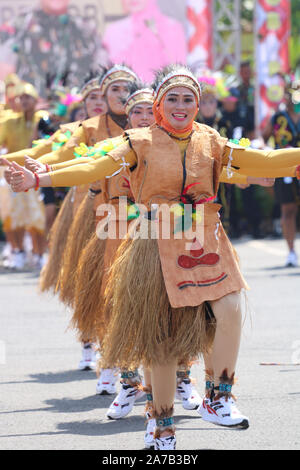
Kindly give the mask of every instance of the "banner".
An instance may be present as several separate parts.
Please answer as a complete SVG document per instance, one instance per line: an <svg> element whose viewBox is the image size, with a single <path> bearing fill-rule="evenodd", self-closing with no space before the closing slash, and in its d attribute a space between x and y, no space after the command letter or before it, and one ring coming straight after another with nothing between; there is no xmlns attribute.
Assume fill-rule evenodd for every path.
<svg viewBox="0 0 300 470"><path fill-rule="evenodd" d="M188 64L194 69L203 69L212 68L212 48L213 34L212 1L208 0L187 0L187 10L188 32Z"/></svg>
<svg viewBox="0 0 300 470"><path fill-rule="evenodd" d="M291 32L291 9L290 0L257 0L256 5L256 68L257 72L256 81L256 124L257 130L262 130L284 97L285 82L282 75L289 73L289 54L288 43Z"/></svg>
<svg viewBox="0 0 300 470"><path fill-rule="evenodd" d="M99 64L106 65L125 62L134 69L143 81L152 82L155 70L174 62L187 63L186 0L27 0L0 0L0 81L9 73L16 72L21 78L34 84L41 95L45 95L49 80L56 81L67 76L66 85L80 87L91 69L96 69Z"/></svg>

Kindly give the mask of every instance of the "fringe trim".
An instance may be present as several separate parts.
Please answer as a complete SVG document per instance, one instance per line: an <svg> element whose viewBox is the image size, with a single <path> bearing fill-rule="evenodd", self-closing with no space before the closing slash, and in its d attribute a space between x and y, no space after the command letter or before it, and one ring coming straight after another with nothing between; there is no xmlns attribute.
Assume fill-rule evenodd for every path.
<svg viewBox="0 0 300 470"><path fill-rule="evenodd" d="M91 237L95 230L95 214L93 208L94 201L86 195L79 208L71 225L67 240L65 253L64 254L62 268L59 278L60 295L60 299L65 305L73 307L74 305L76 275L80 256L82 251Z"/></svg>
<svg viewBox="0 0 300 470"><path fill-rule="evenodd" d="M59 275L62 265L63 254L67 243L67 235L71 226L73 217L73 190L71 189L66 196L50 231L49 240L49 255L48 262L42 270L40 277L39 286L41 292L52 291L56 293L59 289L58 285Z"/></svg>
<svg viewBox="0 0 300 470"><path fill-rule="evenodd" d="M214 381L214 373L212 369L205 369L205 380L211 382L213 385ZM205 386L205 397L210 399L213 397L214 393L214 388L206 388Z"/></svg>
<svg viewBox="0 0 300 470"><path fill-rule="evenodd" d="M172 417L174 413L174 406L171 407L161 408L161 412L159 414L154 407L153 412L152 419L157 419L155 420ZM173 425L171 426L165 426L167 427L161 426L156 426L154 434L154 438L159 438L163 432L167 432L171 435L175 435L175 426Z"/></svg>
<svg viewBox="0 0 300 470"><path fill-rule="evenodd" d="M174 406L170 407L163 407L162 406L160 414L156 409L153 409L153 419L160 419L172 417L174 413Z"/></svg>
<svg viewBox="0 0 300 470"><path fill-rule="evenodd" d="M153 404L153 400L151 400L151 401L147 399L145 406L144 414L147 419L147 423L150 419L153 419L153 410L154 412ZM141 385L141 388L139 388L147 394L147 395L150 394L152 395L152 388L151 386L147 387Z"/></svg>
<svg viewBox="0 0 300 470"><path fill-rule="evenodd" d="M155 428L154 437L154 439L159 438L160 438L162 433L164 432L168 432L171 436L175 436L176 431L175 426L171 426L173 427L159 428Z"/></svg>
<svg viewBox="0 0 300 470"><path fill-rule="evenodd" d="M220 377L219 378L220 384L224 384L233 385L236 383L235 377L235 373L234 371L230 377L228 375L228 368L224 369ZM221 397L225 397L225 398L227 402L229 398L234 398L232 399L236 400L236 397L230 392L219 392L213 397L214 401L218 401Z"/></svg>

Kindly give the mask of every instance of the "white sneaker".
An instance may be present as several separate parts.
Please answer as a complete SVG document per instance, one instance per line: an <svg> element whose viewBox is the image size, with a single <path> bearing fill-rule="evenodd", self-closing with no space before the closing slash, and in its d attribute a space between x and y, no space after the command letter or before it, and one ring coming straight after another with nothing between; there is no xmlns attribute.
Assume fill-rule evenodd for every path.
<svg viewBox="0 0 300 470"><path fill-rule="evenodd" d="M116 392L116 388L115 384L119 377L119 375L117 371L117 369L102 369L100 375L100 377L97 383L96 390L96 394L103 395L108 395L115 394Z"/></svg>
<svg viewBox="0 0 300 470"><path fill-rule="evenodd" d="M154 438L154 450L164 450L162 451L169 450L175 450L176 448L176 437L174 436L170 436L166 437Z"/></svg>
<svg viewBox="0 0 300 470"><path fill-rule="evenodd" d="M124 417L128 415L131 411L134 405L135 401L145 395L145 392L129 384L122 383L121 389L115 400L111 404L106 414L107 418L116 420Z"/></svg>
<svg viewBox="0 0 300 470"><path fill-rule="evenodd" d="M286 263L286 267L297 267L298 265L298 259L296 253L294 251L290 251L287 258Z"/></svg>
<svg viewBox="0 0 300 470"><path fill-rule="evenodd" d="M82 358L78 366L79 371L80 370L95 370L96 366L96 353L95 351L92 343L87 343L83 346L82 351Z"/></svg>
<svg viewBox="0 0 300 470"><path fill-rule="evenodd" d="M13 255L11 254L3 260L3 267L6 269L11 269L13 266Z"/></svg>
<svg viewBox="0 0 300 470"><path fill-rule="evenodd" d="M176 391L176 398L180 400L181 400L183 408L187 410L194 410L198 408L202 404L202 400L192 383L190 379L184 379L179 383L178 383Z"/></svg>
<svg viewBox="0 0 300 470"><path fill-rule="evenodd" d="M19 251L21 252L13 252L11 263L11 269L21 270L24 269L26 261L26 257L25 252Z"/></svg>
<svg viewBox="0 0 300 470"><path fill-rule="evenodd" d="M154 433L156 425L156 420L150 418L148 421L146 431L144 438L145 449L153 449L154 451L155 446Z"/></svg>
<svg viewBox="0 0 300 470"><path fill-rule="evenodd" d="M246 430L249 426L249 419L245 416L241 414L236 405L234 400L230 398L226 401L225 397L221 397L220 399L215 401L211 401L208 399L204 399L202 405L198 410L198 413L202 416L203 420L210 422L217 425L228 427L238 427Z"/></svg>
<svg viewBox="0 0 300 470"><path fill-rule="evenodd" d="M1 254L1 257L4 259L10 258L12 252L11 245L8 243L6 243Z"/></svg>

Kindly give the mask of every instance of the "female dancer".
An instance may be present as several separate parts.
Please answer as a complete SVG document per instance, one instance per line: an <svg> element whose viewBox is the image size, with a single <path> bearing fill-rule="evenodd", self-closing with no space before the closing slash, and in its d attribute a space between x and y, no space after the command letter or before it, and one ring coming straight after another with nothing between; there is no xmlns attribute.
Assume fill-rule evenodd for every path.
<svg viewBox="0 0 300 470"><path fill-rule="evenodd" d="M130 177L131 189L137 202L148 208L141 220L141 237L128 236L120 247L110 275L106 294L108 307L112 308L110 323L103 346L103 361L106 366L133 367L142 363L150 367L153 396L153 416L156 420L155 445L156 450L174 449L176 444L173 414L173 407L176 385L176 372L179 358L192 358L211 350L213 380L210 406L214 413L214 424L248 427L248 419L239 412L231 395L241 335L241 292L247 285L241 274L235 253L219 221L218 212L220 206L211 202L215 197L222 168L226 166L229 175L232 167L240 169L244 174L254 176L293 176L300 161L300 151L295 149L264 151L242 148L229 142L212 129L194 122L201 94L197 80L185 67L172 66L157 75L156 96L153 108L156 124L150 128L127 131L124 136L124 143L99 160L42 175L34 175L16 165L12 177L12 186L15 192L38 186L57 186L90 182L110 175L124 167L131 167ZM168 224L163 217L153 217L153 205L163 203L173 207L175 202L185 211L189 222L179 229L178 219ZM188 211L201 205L200 217L203 222L200 230L192 234L188 231L195 226L196 220L188 216ZM170 239L163 238L157 229L169 229ZM290 170L284 169L289 164Z"/></svg>
<svg viewBox="0 0 300 470"><path fill-rule="evenodd" d="M39 159L40 171L47 165L60 163L63 165L74 157L74 151L80 152L82 148L92 145L101 140L119 135L127 125L127 118L124 105L129 93L129 86L138 79L133 71L123 66L116 65L103 73L100 78L93 81L88 89L90 101L97 92L104 97L107 108L107 112L101 115L97 114L97 105L94 110L95 116L84 122L72 136L67 145L62 149ZM58 233L58 237L64 236L66 240L66 248L62 257L62 264L55 288L60 294L61 301L67 305L72 306L74 299L74 287L79 255L90 237L94 230L94 214L92 207L96 208L102 200L101 190L97 182L91 186L87 185L76 187L75 199L73 205L73 221L67 238L62 228ZM86 337L83 341L82 356L78 366L80 370L95 368L95 353L91 339ZM57 259L57 254L54 246L53 253ZM115 379L115 373L111 373L113 382ZM82 235L74 237L74 233ZM81 227L78 233L78 223ZM87 213L91 214L88 219ZM84 219L84 226L81 224ZM50 266L49 271L53 272Z"/></svg>

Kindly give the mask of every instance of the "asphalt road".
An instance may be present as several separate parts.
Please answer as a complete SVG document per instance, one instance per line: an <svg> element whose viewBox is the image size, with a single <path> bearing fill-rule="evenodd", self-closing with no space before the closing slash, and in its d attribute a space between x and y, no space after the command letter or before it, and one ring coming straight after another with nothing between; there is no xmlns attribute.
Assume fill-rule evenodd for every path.
<svg viewBox="0 0 300 470"><path fill-rule="evenodd" d="M8 273L0 269L0 449L11 450L131 450L143 448L143 438L145 426L143 415L144 401L139 401L127 418L117 421L109 421L104 416L112 398L95 396L96 377L94 373L76 371L82 352L73 332L68 329L70 314L54 297L39 294L37 288L37 273ZM250 418L250 428L244 432L217 427L200 419L195 411L187 412L177 400L175 406L177 434L177 450L225 449L243 450L300 449L299 407L300 393L300 366L294 365L300 362L300 268L282 268L287 253L283 240L248 241L235 243L241 262L242 269L250 286L248 308L245 319L241 349L237 370L238 383L234 389L240 410ZM203 376L203 363L193 366L192 374L197 380L197 390L202 393L204 387ZM297 248L300 255L300 240L297 240ZM278 365L261 365L261 363L275 363Z"/></svg>

